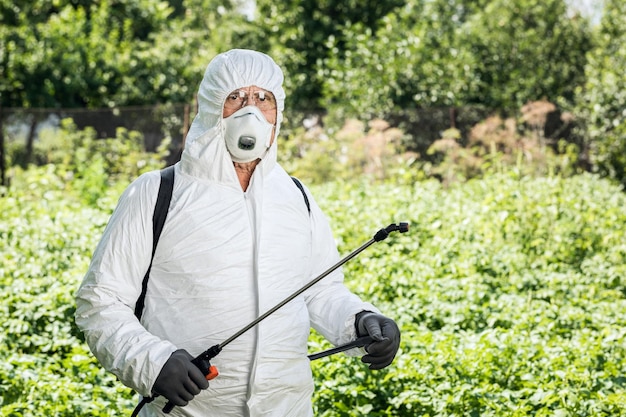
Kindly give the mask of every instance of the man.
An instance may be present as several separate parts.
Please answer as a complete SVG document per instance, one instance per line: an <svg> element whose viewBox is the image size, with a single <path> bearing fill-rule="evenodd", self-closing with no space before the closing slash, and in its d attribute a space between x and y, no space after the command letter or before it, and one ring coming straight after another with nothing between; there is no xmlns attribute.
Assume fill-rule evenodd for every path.
<svg viewBox="0 0 626 417"><path fill-rule="evenodd" d="M327 219L309 194L310 213L301 192L276 160L277 141L285 99L282 71L268 55L248 50L232 50L214 57L207 68L198 93L199 111L192 124L180 162L176 163L173 193L167 217L152 263L144 307L140 320L133 313L152 254L152 216L160 180L158 171L139 176L124 192L108 224L77 295L76 320L91 349L102 365L143 396L158 395L157 399L144 407L141 416L158 416L167 400L178 406L170 414L182 416L252 416L301 417L312 416L311 398L314 386L306 348L311 326L337 346L369 333L374 338L362 360L377 370L390 364L399 348L400 333L395 323L346 289L341 270L337 270L236 339L211 361L221 374L209 384L190 360L209 347L222 342L337 262L339 257Z"/></svg>

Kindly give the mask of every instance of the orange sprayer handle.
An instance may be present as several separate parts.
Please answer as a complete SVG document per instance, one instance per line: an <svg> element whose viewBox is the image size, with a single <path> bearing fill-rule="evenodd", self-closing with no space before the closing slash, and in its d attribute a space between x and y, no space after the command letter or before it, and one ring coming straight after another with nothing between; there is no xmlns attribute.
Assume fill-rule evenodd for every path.
<svg viewBox="0 0 626 417"><path fill-rule="evenodd" d="M210 381L211 380L217 377L219 374L218 370L216 366L211 365L209 368L209 372L205 375L206 379Z"/></svg>

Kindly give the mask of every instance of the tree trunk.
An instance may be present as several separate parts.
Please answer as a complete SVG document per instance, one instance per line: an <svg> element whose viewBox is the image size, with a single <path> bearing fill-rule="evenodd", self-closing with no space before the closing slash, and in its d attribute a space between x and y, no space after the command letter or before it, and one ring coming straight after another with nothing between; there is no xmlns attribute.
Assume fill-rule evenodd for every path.
<svg viewBox="0 0 626 417"><path fill-rule="evenodd" d="M37 123L37 118L34 114L33 116L27 138L26 149L26 153L25 160L27 164L33 161L33 150L36 131L37 126L38 122Z"/></svg>

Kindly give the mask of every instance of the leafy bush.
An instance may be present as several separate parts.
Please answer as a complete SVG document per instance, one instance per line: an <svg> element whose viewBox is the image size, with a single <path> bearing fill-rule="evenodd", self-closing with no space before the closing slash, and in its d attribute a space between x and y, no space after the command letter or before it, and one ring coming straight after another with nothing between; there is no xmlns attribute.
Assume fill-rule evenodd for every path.
<svg viewBox="0 0 626 417"><path fill-rule="evenodd" d="M425 166L426 175L437 177L446 184L456 181L464 181L491 173L498 173L514 171L523 176L543 176L557 173L564 176L569 176L582 170L578 167L579 151L576 145L560 138L548 138L534 126L530 128L512 118L504 119L497 115L492 116L472 127L467 138L463 138L459 130L451 128L443 132L442 138L435 140L426 153L433 156L434 162Z"/></svg>
<svg viewBox="0 0 626 417"><path fill-rule="evenodd" d="M364 177L374 180L385 180L391 178L397 178L407 171L416 155L403 151L402 139L406 136L400 129L391 127L385 120L375 119L366 124L356 119L348 119L339 130L320 126L314 126L307 130L300 128L290 131L289 137L280 143L281 149L279 156L281 164L292 174L310 183L322 183L343 180L348 181L355 177ZM412 179L421 173L417 170L411 169L411 174L406 175Z"/></svg>
<svg viewBox="0 0 626 417"><path fill-rule="evenodd" d="M609 416L626 414L626 243L622 229L626 221L626 195L614 185L589 174L567 178L532 178L502 175L445 187L433 180L409 185L340 181L310 187L331 221L341 253L351 252L371 237L378 228L397 221L410 221L410 233L392 235L346 264L346 285L396 319L402 329L402 348L393 364L383 371L370 372L358 359L338 355L312 362L316 383L314 402L317 416L528 416ZM75 292L116 200L115 188L95 208L66 190L66 182L51 165L20 173L20 187L11 187L0 199L0 320L4 324L0 341L0 416L100 416L129 415L136 397L99 366L73 322ZM311 335L310 351L329 347L317 334Z"/></svg>
<svg viewBox="0 0 626 417"><path fill-rule="evenodd" d="M356 177L365 177L371 180L400 180L404 183L410 183L427 178L436 178L447 184L457 181L464 181L492 173L513 172L521 176L541 176L557 174L564 176L570 176L581 171L580 153L576 144L565 139L573 124L571 114L562 112L552 103L542 100L529 103L520 109L519 118L493 115L469 127L466 138L459 129L451 128L443 131L440 139L436 140L425 149L423 155L411 149L407 139L409 135L382 119L373 119L367 123L354 119L347 119L339 129L319 122L306 129L302 127L288 130L288 137L281 143L280 162L292 174L314 184L342 180L348 181Z"/></svg>
<svg viewBox="0 0 626 417"><path fill-rule="evenodd" d="M446 189L434 181L417 183L412 187L333 184L314 189L331 218L343 253L359 246L355 231L400 220L410 220L412 230L371 248L345 267L349 286L400 322L403 333L401 352L392 366L383 371L368 373L357 360L337 357L314 364L317 387L315 403L318 416L395 416L414 415L479 416L525 415L598 416L620 415L626 412L626 313L626 243L622 228L626 218L626 197L612 184L587 175L570 178L516 179L501 175Z"/></svg>
<svg viewBox="0 0 626 417"><path fill-rule="evenodd" d="M348 26L338 25L341 31L325 38L328 51L317 66L317 78L322 81L323 95L320 100L326 109L343 117L383 115L399 109L480 104L487 107L512 110L530 101L545 97L556 101L560 96L571 103L575 87L582 83L586 52L590 47L590 32L586 20L567 16L566 2L559 0L539 1L531 0L492 0L462 3L445 0L408 0L373 23L353 21Z"/></svg>
<svg viewBox="0 0 626 417"><path fill-rule="evenodd" d="M626 79L621 70L626 64L626 3L619 0L607 0L604 4L602 20L595 37L595 48L588 53L588 63L585 70L586 83L578 89L576 110L584 124L582 133L590 148L589 157L592 170L618 180L626 186Z"/></svg>
<svg viewBox="0 0 626 417"><path fill-rule="evenodd" d="M91 128L79 130L71 119L63 119L58 129L52 129L42 132L40 141L35 142L35 165L49 165L55 173L56 177L65 183L67 190L79 196L90 205L97 205L99 200L107 194L109 188L121 184L126 184L142 173L151 170L161 168L168 153L169 138L164 139L156 152L149 152L145 150L141 133L118 127L115 138L97 139L95 130ZM15 187L19 187L20 175L14 175ZM19 171L19 167L14 167L13 171Z"/></svg>
<svg viewBox="0 0 626 417"><path fill-rule="evenodd" d="M129 405L130 393L116 381L114 376L103 371L90 353L74 323L74 292L87 267L90 257L115 202L114 197L100 202L106 210L86 207L79 197L67 192L65 181L56 175L54 165L29 169L0 200L0 300L0 319L4 325L0 342L0 415L13 416L108 416L124 414Z"/></svg>

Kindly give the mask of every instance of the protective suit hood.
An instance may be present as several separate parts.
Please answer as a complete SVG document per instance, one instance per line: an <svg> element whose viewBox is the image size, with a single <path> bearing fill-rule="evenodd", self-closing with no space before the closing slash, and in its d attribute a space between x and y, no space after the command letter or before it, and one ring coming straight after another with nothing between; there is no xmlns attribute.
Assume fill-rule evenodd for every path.
<svg viewBox="0 0 626 417"><path fill-rule="evenodd" d="M239 187L239 183L233 167L233 162L225 144L222 119L223 104L229 93L235 90L253 85L272 92L277 101L277 116L274 142L256 169L266 173L270 171L276 163L277 147L277 138L283 116L285 93L282 85L284 77L281 69L268 55L252 50L234 49L216 56L208 65L198 91L198 112L187 135L185 145L181 159L181 170L190 175Z"/></svg>

